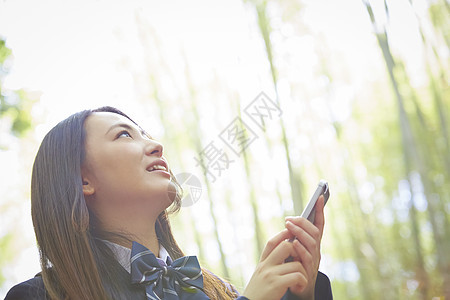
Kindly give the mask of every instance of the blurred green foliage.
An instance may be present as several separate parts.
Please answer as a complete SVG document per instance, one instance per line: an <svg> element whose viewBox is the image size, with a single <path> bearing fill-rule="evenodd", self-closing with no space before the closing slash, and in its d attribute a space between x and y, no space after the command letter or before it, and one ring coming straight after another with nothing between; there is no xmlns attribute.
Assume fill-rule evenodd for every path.
<svg viewBox="0 0 450 300"><path fill-rule="evenodd" d="M12 57L12 51L6 45L6 41L0 38L0 119L6 118L11 121L10 132L19 137L23 136L31 127L31 114L30 114L32 105L36 100L31 97L28 92L23 89L17 90L9 90L4 88L3 83L5 78L8 74L10 68Z"/></svg>
<svg viewBox="0 0 450 300"><path fill-rule="evenodd" d="M348 274L333 279L334 294L337 299L430 299L434 297L450 297L450 225L449 221L450 193L450 137L449 132L450 92L448 84L448 61L440 56L422 26L422 21L415 12L419 24L417 30L420 34L425 51L424 62L430 84L426 88L412 87L409 73L401 57L391 52L393 41L387 25L390 21L389 2L384 0L384 14L381 23L378 19L383 12L374 13L373 5L376 1L362 0L372 26L386 69L386 84L390 85L392 94L377 95L378 91L373 87L374 111L360 106L356 100L352 116L362 133L370 135L370 142L362 142L347 135L355 129L334 121L337 145L334 149L334 158L343 161L340 173L346 184L345 193L334 193L343 209L331 213L333 226L338 226L338 219L345 220L346 229L332 232L334 239L333 256ZM254 1L261 33L263 38L275 88L277 84L277 78L284 72L276 67L271 34L273 30L266 12L270 1ZM450 11L448 1L436 1L428 7L436 35L448 44L450 25L448 16ZM324 74L328 79L328 89L333 90L333 80L329 70L334 61L323 58ZM293 201L303 202L302 195L294 192L294 185L302 185L301 179L291 183ZM364 181L357 173L358 164L366 173ZM369 203L363 192L363 185L371 192ZM292 15L294 9L291 4L283 7ZM287 23L297 25L295 20L283 19ZM386 96L393 99L387 102L381 99ZM414 3L410 1L411 8L414 12ZM285 147L290 143L287 139Z"/></svg>
<svg viewBox="0 0 450 300"><path fill-rule="evenodd" d="M11 246L14 236L12 233L9 233L4 236L0 238L0 269L11 260L12 260L14 256L14 252ZM0 286L5 280L4 276L2 272L0 272Z"/></svg>

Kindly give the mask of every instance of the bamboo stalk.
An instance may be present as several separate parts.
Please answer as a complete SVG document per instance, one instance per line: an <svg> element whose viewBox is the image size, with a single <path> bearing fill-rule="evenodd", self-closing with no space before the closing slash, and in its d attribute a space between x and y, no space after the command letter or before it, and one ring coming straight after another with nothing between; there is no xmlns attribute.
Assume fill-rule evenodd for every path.
<svg viewBox="0 0 450 300"><path fill-rule="evenodd" d="M265 242L265 238L264 238L258 211L259 211L258 205L255 188L252 184L249 184L249 189L250 203L252 208L254 228L255 233L256 241L257 261L259 261L259 257L261 256L264 246ZM241 153L243 154L245 170L247 177L248 181L251 183L252 174L250 170L251 166L250 158L248 157L247 148ZM240 108L240 104L241 103L237 102L238 107L237 111L239 119L241 117Z"/></svg>
<svg viewBox="0 0 450 300"><path fill-rule="evenodd" d="M226 256L224 252L217 225L218 223L215 211L214 209L215 205L213 199L215 198L212 193L211 185L206 172L202 172L206 186L206 191L208 196L209 204L209 209L211 217L213 221L213 231L217 242L220 255L220 259L223 275L226 278L230 278L230 274L226 262ZM195 87L191 80L188 61L184 55L185 69L185 76L187 84L189 91L189 97L193 100L197 98ZM203 150L202 144L200 140L201 133L200 129L197 124L193 125L192 132L194 132L193 139L197 153L201 153ZM191 101L191 110L194 115L194 120L200 120L196 106L194 105L194 101Z"/></svg>
<svg viewBox="0 0 450 300"><path fill-rule="evenodd" d="M376 37L384 58L396 99L398 108L400 125L401 129L404 152L404 163L406 174L410 175L412 170L410 166L410 161L414 157L409 153L416 150L412 134L407 116L403 104L403 99L398 87L397 81L394 75L394 70L395 62L391 53L390 50L387 38L387 34L385 29L380 33L369 1L363 0L363 4L364 4L376 33ZM422 246L420 239L420 234L414 201L414 196L411 197L410 214L410 218L413 231L413 236L415 244L417 267L416 275L419 282L419 289L422 299L427 299L429 291L429 276L424 266Z"/></svg>
<svg viewBox="0 0 450 300"><path fill-rule="evenodd" d="M258 17L258 25L264 42L268 61L270 65L272 81L273 83L276 96L276 101L278 106L281 107L280 103L280 99L277 87L277 72L273 62L272 47L270 35L269 21L266 14L266 1L258 2L253 1ZM288 167L292 199L294 206L294 211L301 211L303 208L303 181L300 175L294 171L291 160L291 156L289 152L289 145L286 133L284 122L282 117L279 118L282 134L282 140Z"/></svg>

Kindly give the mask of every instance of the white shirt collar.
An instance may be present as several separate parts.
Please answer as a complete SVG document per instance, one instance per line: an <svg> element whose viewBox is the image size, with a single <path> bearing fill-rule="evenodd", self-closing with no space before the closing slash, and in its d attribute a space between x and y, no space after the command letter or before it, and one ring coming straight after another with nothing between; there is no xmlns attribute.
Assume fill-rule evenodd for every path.
<svg viewBox="0 0 450 300"><path fill-rule="evenodd" d="M131 267L130 263L131 257L131 249L115 243L111 242L107 240L103 240L106 244L112 250L115 255L117 260L128 273L131 273ZM156 259L161 260L168 264L168 258L170 257L166 249L160 244L159 247L159 257Z"/></svg>

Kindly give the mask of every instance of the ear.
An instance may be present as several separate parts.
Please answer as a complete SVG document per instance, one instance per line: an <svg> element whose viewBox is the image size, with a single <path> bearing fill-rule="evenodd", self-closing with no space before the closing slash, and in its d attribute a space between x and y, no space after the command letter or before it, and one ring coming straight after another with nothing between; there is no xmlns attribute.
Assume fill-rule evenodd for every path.
<svg viewBox="0 0 450 300"><path fill-rule="evenodd" d="M95 189L92 183L89 179L85 178L82 178L82 182L83 192L84 196L90 196L94 194L95 193Z"/></svg>
<svg viewBox="0 0 450 300"><path fill-rule="evenodd" d="M91 173L89 167L88 167L85 162L81 167L81 171L82 187L84 196L90 196L94 194L95 193L95 189L93 184L93 180L90 179L92 178Z"/></svg>

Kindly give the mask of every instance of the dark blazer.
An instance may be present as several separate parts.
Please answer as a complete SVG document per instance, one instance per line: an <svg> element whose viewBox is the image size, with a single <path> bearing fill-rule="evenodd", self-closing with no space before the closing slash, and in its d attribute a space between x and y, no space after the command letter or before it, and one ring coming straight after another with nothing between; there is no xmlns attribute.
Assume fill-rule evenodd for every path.
<svg viewBox="0 0 450 300"><path fill-rule="evenodd" d="M38 273L35 277L24 282L18 284L11 288L7 294L5 300L14 300L23 299L38 300L49 299L41 276ZM143 287L131 285L130 274L123 268L120 277L124 277L121 281L121 287L126 293L126 297L123 299L139 299L146 300L145 294L145 290ZM330 282L327 276L319 271L315 286L315 300L333 300ZM298 298L293 295L288 290L281 300L294 300ZM247 298L244 297L238 297L243 300Z"/></svg>

